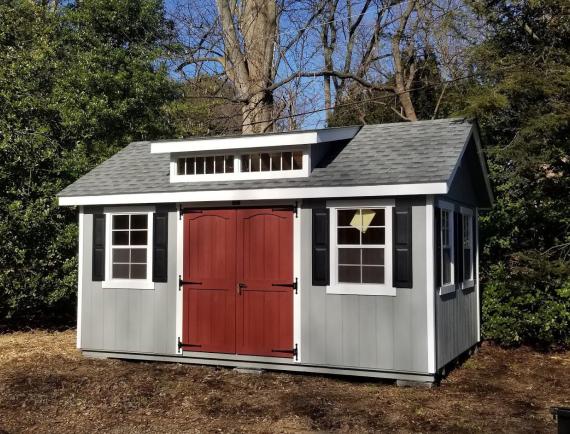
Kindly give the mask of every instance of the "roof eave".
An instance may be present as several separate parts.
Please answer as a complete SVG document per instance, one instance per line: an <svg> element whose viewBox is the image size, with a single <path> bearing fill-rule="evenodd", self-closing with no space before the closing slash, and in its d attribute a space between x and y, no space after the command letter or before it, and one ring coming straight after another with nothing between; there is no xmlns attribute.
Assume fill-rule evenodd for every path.
<svg viewBox="0 0 570 434"><path fill-rule="evenodd" d="M294 199L330 198L404 196L417 195L437 195L446 194L450 191L447 182L402 184L332 187L275 188L261 189L221 190L143 193L84 196L59 196L59 206L112 205L143 204L156 203L216 202L242 200L271 200Z"/></svg>

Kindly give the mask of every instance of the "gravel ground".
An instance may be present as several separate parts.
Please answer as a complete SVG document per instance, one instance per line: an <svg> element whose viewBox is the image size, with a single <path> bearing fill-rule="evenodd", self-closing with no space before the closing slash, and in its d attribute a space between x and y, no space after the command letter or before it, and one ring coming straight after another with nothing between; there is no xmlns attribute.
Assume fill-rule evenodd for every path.
<svg viewBox="0 0 570 434"><path fill-rule="evenodd" d="M238 373L231 370L187 365L86 359L75 348L75 331L60 332L35 331L0 334L0 432L64 433L69 432L308 432L320 431L363 432L555 432L556 426L549 411L550 406L563 405L570 406L570 352L541 353L525 348L507 350L485 343L479 352L450 374L439 387L431 389L399 388L390 383L331 377L275 373L256 375Z"/></svg>

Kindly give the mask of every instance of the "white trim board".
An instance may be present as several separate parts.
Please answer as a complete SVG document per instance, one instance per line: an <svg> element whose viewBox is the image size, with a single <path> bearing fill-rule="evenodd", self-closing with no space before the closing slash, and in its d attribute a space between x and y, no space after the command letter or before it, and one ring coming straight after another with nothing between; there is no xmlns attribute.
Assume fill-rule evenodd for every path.
<svg viewBox="0 0 570 434"><path fill-rule="evenodd" d="M78 220L78 231L79 235L78 248L78 283L77 306L77 318L76 341L76 347L81 350L82 338L82 304L83 292L82 288L84 252L84 216L85 216L83 207L80 206Z"/></svg>
<svg viewBox="0 0 570 434"><path fill-rule="evenodd" d="M302 360L301 319L301 311L302 307L301 302L302 284L303 280L301 275L302 253L301 231L302 225L302 213L298 208L296 215L293 215L293 276L297 284L297 291L293 291L293 345L297 344L297 353L296 362L300 364Z"/></svg>
<svg viewBox="0 0 570 434"><path fill-rule="evenodd" d="M434 200L433 196L429 195L426 199L426 204L425 208L426 218L426 285L427 331L428 372L432 373L436 373L436 336L435 309L435 263L434 259L435 243Z"/></svg>
<svg viewBox="0 0 570 434"><path fill-rule="evenodd" d="M176 282L178 283L178 279L183 276L183 256L184 252L183 248L184 236L184 220L180 214L180 212L176 212ZM182 349L178 347L178 337L182 341L183 327L183 292L178 285L176 292L176 333L174 345L176 354L182 354Z"/></svg>
<svg viewBox="0 0 570 434"><path fill-rule="evenodd" d="M444 195L448 193L448 185L444 182L426 183L382 185L336 187L275 188L271 189L257 189L235 190L170 192L100 195L92 196L67 196L59 197L59 206L138 204L155 203L200 202L208 202L241 200L266 200L320 198L333 198L418 195Z"/></svg>
<svg viewBox="0 0 570 434"><path fill-rule="evenodd" d="M247 135L232 137L225 137L204 139L169 141L155 142L151 143L151 153L169 153L239 149L272 148L278 146L294 146L352 139L361 127L346 127L342 128L327 129L312 131L303 131L277 134Z"/></svg>

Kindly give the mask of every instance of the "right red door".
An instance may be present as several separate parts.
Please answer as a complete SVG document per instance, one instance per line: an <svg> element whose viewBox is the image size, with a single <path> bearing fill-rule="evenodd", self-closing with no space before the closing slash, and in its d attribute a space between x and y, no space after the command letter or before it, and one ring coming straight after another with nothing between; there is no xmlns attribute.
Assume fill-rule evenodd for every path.
<svg viewBox="0 0 570 434"><path fill-rule="evenodd" d="M236 299L236 345L238 354L280 357L292 357L293 339L293 288L289 286L293 283L293 212L288 210L280 211L269 209L239 209L237 213L237 285L238 295Z"/></svg>

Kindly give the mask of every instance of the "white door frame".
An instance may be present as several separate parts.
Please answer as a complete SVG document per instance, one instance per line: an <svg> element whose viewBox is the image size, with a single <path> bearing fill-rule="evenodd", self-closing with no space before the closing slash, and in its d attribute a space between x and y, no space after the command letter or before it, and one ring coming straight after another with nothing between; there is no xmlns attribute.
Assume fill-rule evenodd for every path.
<svg viewBox="0 0 570 434"><path fill-rule="evenodd" d="M247 203L240 206L232 206L226 203L216 206L216 204L208 203L206 207L204 203L189 204L178 204L180 210L183 207L202 208L221 208L236 209L257 206L261 207L268 206L278 206L289 205L297 207L296 215L293 216L293 280L297 279L297 293L293 292L293 345L297 344L298 352L295 361L301 363L301 290L302 292L301 284L302 280L300 275L301 271L301 215L299 203L289 201L285 204L281 201L264 201L260 203ZM176 237L177 242L176 249L176 285L177 289L176 302L176 335L174 339L175 350L174 353L179 355L184 354L182 350L178 348L178 338L182 339L183 331L183 291L179 290L178 285L179 276L183 276L183 267L184 219L178 210L177 214Z"/></svg>

